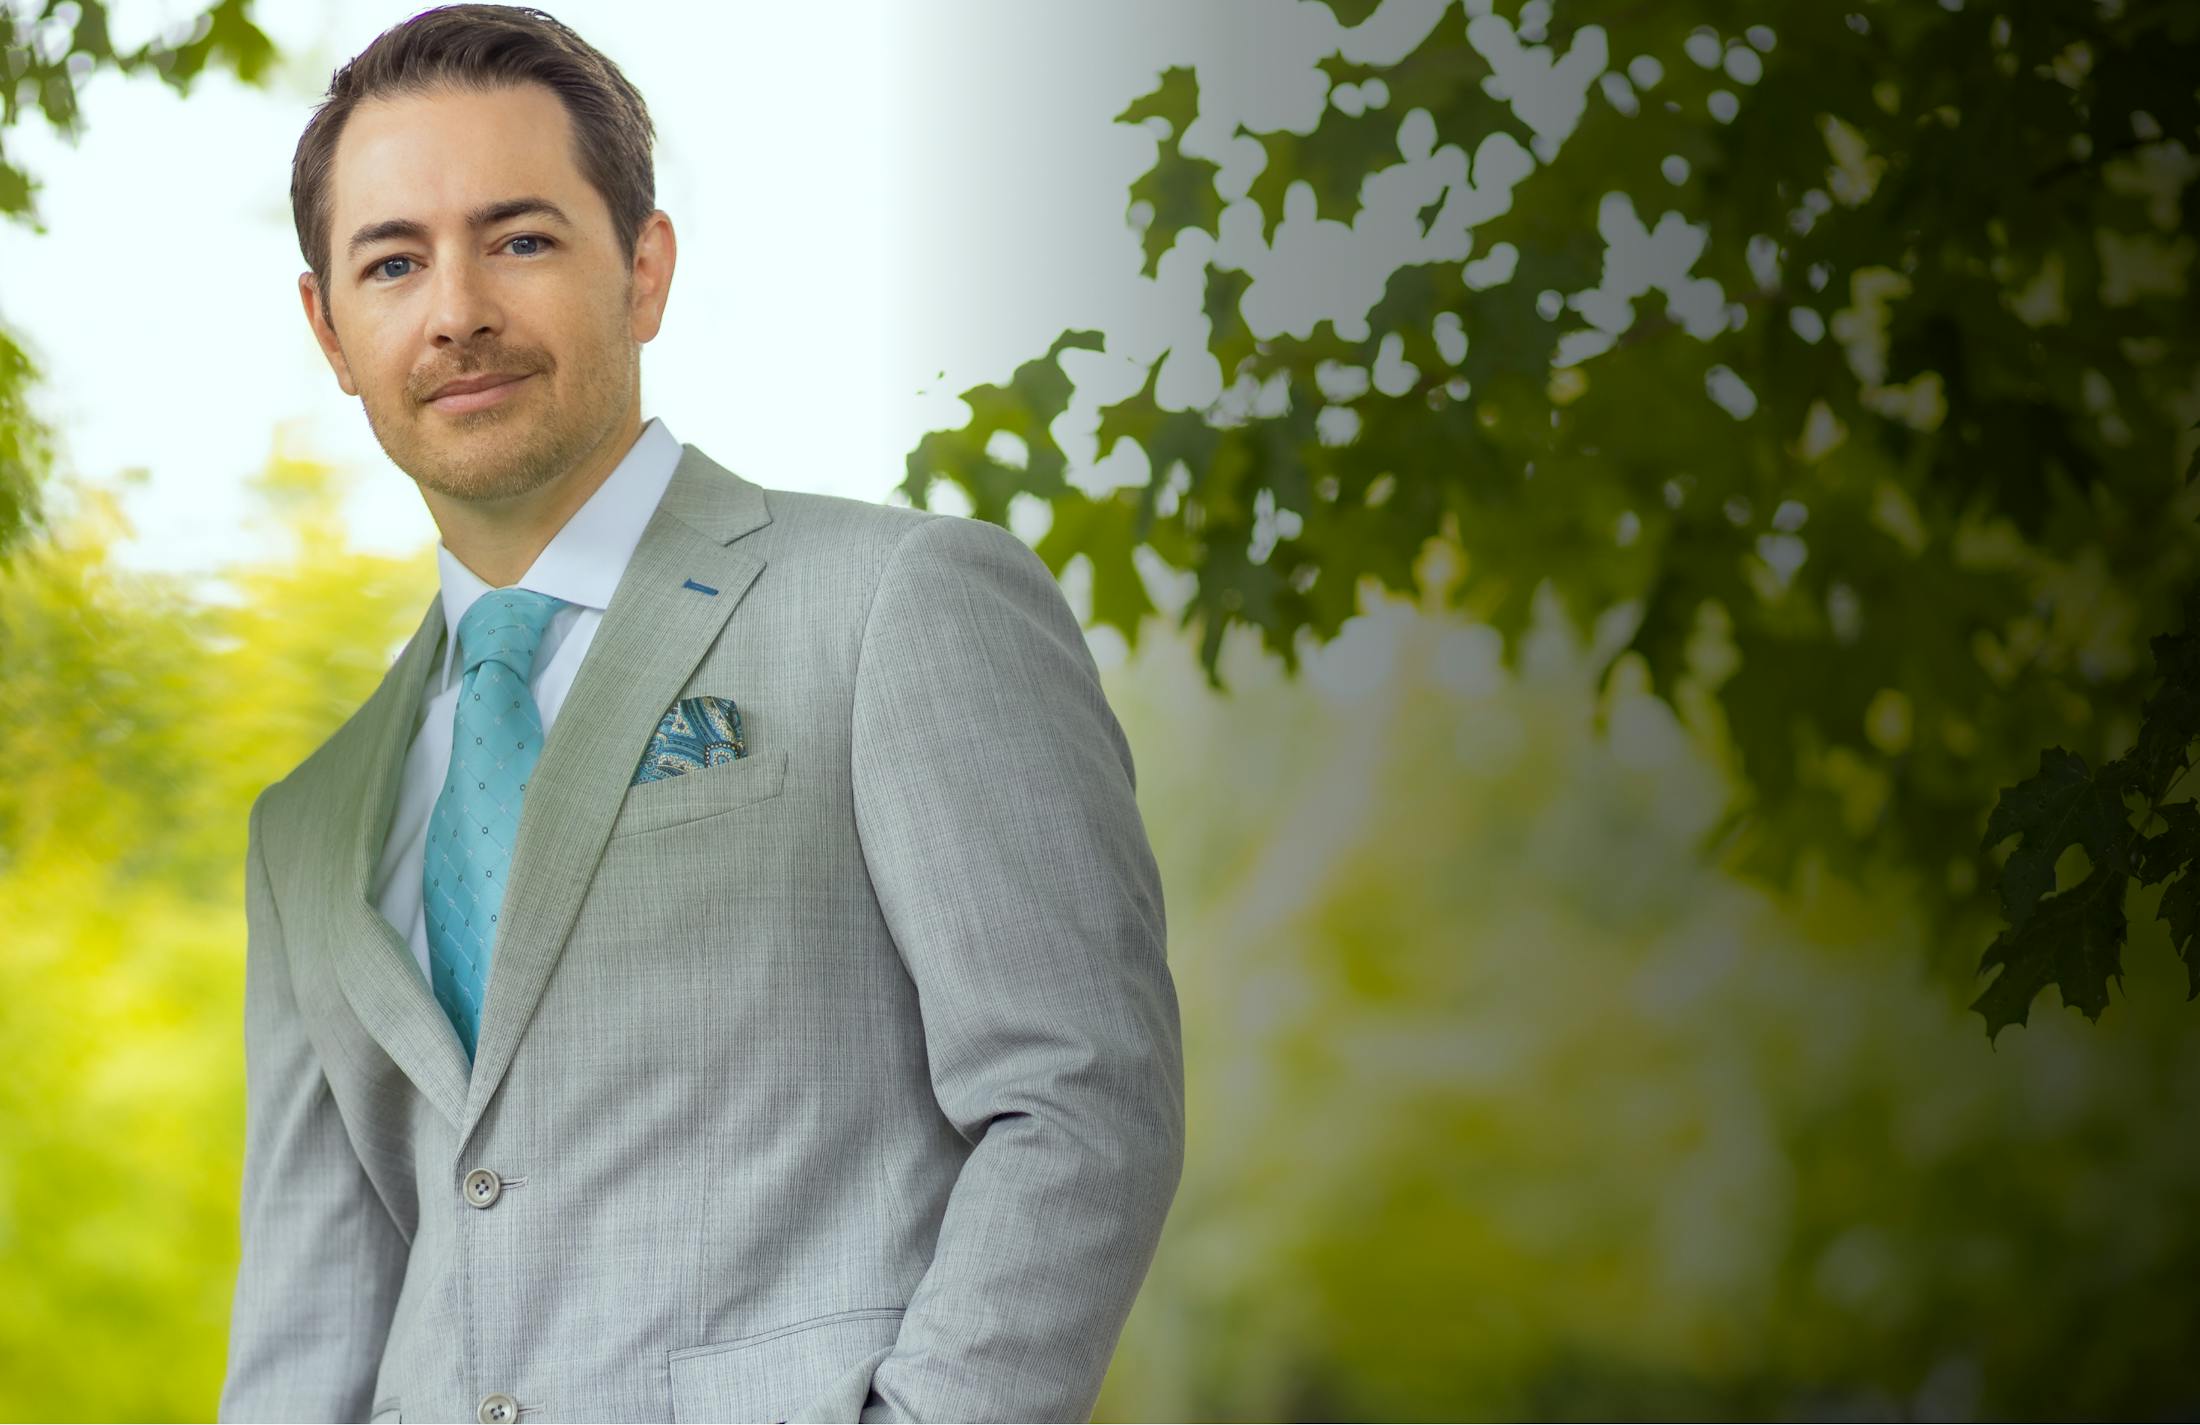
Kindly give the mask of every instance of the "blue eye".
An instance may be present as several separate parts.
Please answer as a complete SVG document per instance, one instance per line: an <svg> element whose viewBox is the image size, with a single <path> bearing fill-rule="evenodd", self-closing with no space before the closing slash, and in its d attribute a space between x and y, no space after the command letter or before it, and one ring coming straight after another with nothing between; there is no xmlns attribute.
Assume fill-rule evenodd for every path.
<svg viewBox="0 0 2200 1425"><path fill-rule="evenodd" d="M399 273L393 278L384 271L390 264L401 262L410 263L414 260L407 257L397 256L380 260L370 266L368 273L370 280L393 281L407 274ZM524 241L541 245L543 251L555 245L555 241L543 235L521 234L506 240L505 246ZM525 256L537 256L540 252L526 252L515 255Z"/></svg>

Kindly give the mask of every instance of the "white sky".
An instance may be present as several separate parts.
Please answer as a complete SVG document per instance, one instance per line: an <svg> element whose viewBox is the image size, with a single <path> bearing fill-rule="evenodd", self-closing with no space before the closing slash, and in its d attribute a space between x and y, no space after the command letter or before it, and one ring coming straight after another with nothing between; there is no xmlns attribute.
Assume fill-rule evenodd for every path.
<svg viewBox="0 0 2200 1425"><path fill-rule="evenodd" d="M968 418L954 392L1006 376L1068 326L1104 329L1108 353L1067 357L1080 396L1055 429L1087 485L1145 478L1143 458L1130 450L1090 468L1096 407L1137 387L1140 363L1172 347L1161 395L1181 405L1219 393L1198 307L1206 236L1185 239L1149 281L1125 209L1128 185L1152 161L1153 137L1109 120L1174 62L1199 67L1204 109L1185 146L1222 164L1219 191L1238 199L1261 165L1261 148L1235 126L1311 128L1326 87L1313 62L1340 44L1333 15L1311 0L1189 5L1163 0L1029 6L1017 0L858 1L829 6L555 0L546 7L616 61L647 98L657 129L657 193L681 240L665 330L643 353L644 413L760 484L886 500L921 434ZM286 199L290 156L333 68L420 6L355 0L260 0L258 17L285 57L281 76L262 90L210 75L184 100L150 77L95 76L83 89L86 132L73 151L34 116L10 132L10 151L38 177L45 234L0 223L0 314L47 376L33 400L62 438L62 468L102 484L143 468L125 503L139 534L123 556L141 567L203 572L262 552L246 486L276 442L357 472L346 516L360 544L399 553L426 547L435 532L411 482L381 454L356 400L341 394L304 322L293 283L302 267ZM1249 201L1226 209L1221 248L1256 274L1246 309L1256 331L1309 330L1316 315L1335 315L1349 334L1397 260L1470 253L1472 220L1500 208L1532 160L1510 139L1490 140L1470 158L1455 148L1435 150L1409 117L1400 140L1409 162L1374 181L1353 229L1294 210L1265 250ZM1500 72L1521 64L1524 117L1562 138L1602 57L1601 41L1553 71L1546 51L1499 54ZM1392 59L1426 34L1438 0L1394 0L1351 37L1355 58ZM201 4L120 0L112 24L121 48L189 18ZM1428 240L1410 221L1450 180L1460 189ZM1630 296L1644 289L1641 274L1606 284Z"/></svg>

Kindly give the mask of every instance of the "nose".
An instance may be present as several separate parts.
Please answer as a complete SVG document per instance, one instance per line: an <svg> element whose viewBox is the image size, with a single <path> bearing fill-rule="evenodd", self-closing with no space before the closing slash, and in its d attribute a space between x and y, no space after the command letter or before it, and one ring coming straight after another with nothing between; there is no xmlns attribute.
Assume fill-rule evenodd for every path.
<svg viewBox="0 0 2200 1425"><path fill-rule="evenodd" d="M440 348L465 348L502 332L503 317L490 280L477 261L464 254L440 262L430 275L431 303L428 319L428 338Z"/></svg>

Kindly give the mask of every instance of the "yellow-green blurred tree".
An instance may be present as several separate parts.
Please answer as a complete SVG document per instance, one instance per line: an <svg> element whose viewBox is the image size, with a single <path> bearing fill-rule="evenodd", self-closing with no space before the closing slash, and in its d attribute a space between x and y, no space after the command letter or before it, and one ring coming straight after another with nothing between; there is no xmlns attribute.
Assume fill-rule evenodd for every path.
<svg viewBox="0 0 2200 1425"><path fill-rule="evenodd" d="M2051 1015L1982 1054L1964 988L1919 973L1922 917L1887 881L1818 876L1816 890L1781 897L1698 862L1688 842L1716 822L1729 787L1708 702L1678 719L1632 663L1603 679L1604 649L1567 648L1553 599L1532 622L1517 676L1501 675L1496 631L1442 611L1450 574L1425 584L1419 616L1382 599L1287 679L1242 629L1224 645L1230 694L1211 694L1189 641L1150 636L1108 687L1139 755L1141 805L1169 891L1170 948L1187 1034L1188 1153L1185 1178L1101 1403L1099 1418L1261 1420L2180 1419L2200 1408L2200 1296L2199 1150L2183 1127L2200 1095L2200 1055L2165 926L2135 923L2131 1002L2097 1024Z"/></svg>
<svg viewBox="0 0 2200 1425"><path fill-rule="evenodd" d="M12 1066L0 1080L0 1419L205 1418L220 1384L235 1263L237 1172L242 1150L241 963L244 812L259 789L294 767L369 694L433 588L432 562L357 553L343 537L331 471L278 453L258 482L292 539L264 564L225 570L229 598L210 603L171 579L127 572L111 556L127 529L112 498L85 490L76 513L19 549L0 575L0 857L0 1034Z"/></svg>

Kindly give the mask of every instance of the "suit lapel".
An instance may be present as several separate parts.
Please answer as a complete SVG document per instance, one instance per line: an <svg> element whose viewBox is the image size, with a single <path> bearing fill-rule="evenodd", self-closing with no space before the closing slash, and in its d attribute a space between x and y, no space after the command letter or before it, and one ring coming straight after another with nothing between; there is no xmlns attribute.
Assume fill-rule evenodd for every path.
<svg viewBox="0 0 2200 1425"><path fill-rule="evenodd" d="M383 917L372 897L372 881L393 815L403 763L413 735L429 665L444 630L440 599L432 599L421 624L354 724L355 748L337 764L359 766L361 774L339 790L334 826L343 829L333 920L341 938L333 950L338 976L361 1022L422 1093L456 1126L464 1111L468 1069L462 1044L420 973L407 939Z"/></svg>
<svg viewBox="0 0 2200 1425"><path fill-rule="evenodd" d="M499 1085L569 936L636 766L659 719L683 688L766 562L726 546L770 520L762 491L686 445L664 496L618 584L531 776L515 843L470 1079L462 1078L464 1111L457 1115L462 1146Z"/></svg>

